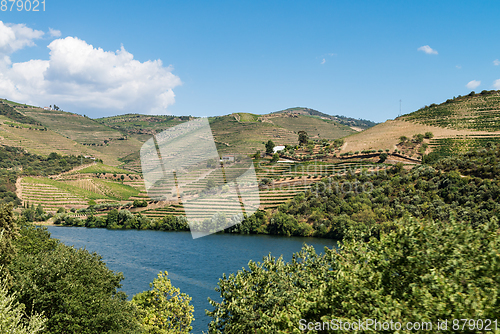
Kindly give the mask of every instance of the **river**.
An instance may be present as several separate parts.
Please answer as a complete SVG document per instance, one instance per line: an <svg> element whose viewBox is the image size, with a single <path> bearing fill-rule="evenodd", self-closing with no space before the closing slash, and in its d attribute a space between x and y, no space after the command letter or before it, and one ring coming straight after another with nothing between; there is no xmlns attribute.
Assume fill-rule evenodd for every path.
<svg viewBox="0 0 500 334"><path fill-rule="evenodd" d="M208 324L211 319L205 315L205 309L212 309L207 297L220 301L220 296L214 289L223 273L230 274L247 267L249 260L262 261L262 258L270 253L277 258L281 255L288 262L294 253L299 251L304 243L314 246L318 253L322 252L325 246L332 247L337 245L335 240L314 238L253 235L215 234L193 240L189 232L175 232L124 230L115 230L49 226L48 229L54 238L60 239L64 244L78 248L83 248L101 255L104 261L111 270L123 272L125 278L122 282L122 290L130 297L139 292L149 289L149 285L160 271L167 271L172 284L191 297L194 310L193 333L208 332Z"/></svg>

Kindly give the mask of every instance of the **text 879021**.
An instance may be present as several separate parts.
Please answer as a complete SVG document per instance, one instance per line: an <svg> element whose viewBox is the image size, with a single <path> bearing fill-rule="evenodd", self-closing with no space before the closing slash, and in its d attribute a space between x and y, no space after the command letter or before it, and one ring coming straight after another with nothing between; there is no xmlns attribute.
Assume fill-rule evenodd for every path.
<svg viewBox="0 0 500 334"><path fill-rule="evenodd" d="M36 12L41 11L45 11L45 0L40 1L38 0L1 0L0 5L0 10L5 12L6 11L31 11Z"/></svg>

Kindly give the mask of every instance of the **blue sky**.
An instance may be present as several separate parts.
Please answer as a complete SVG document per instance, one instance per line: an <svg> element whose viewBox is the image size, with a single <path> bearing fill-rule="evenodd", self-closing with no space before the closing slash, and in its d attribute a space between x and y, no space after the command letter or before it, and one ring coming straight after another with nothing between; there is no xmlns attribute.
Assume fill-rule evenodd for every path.
<svg viewBox="0 0 500 334"><path fill-rule="evenodd" d="M163 114L207 116L239 112L266 113L296 106L308 107L330 114L338 114L381 122L398 116L400 99L405 114L428 104L442 102L451 97L475 91L500 89L500 26L498 22L500 2L442 1L269 1L70 1L46 0L46 11L36 12L0 11L0 97L42 106L56 103L62 109L95 117L132 112Z"/></svg>

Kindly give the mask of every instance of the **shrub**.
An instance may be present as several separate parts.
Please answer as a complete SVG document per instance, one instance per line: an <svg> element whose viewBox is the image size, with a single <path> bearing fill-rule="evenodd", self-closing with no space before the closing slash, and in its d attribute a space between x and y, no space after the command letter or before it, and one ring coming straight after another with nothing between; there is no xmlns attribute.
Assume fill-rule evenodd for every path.
<svg viewBox="0 0 500 334"><path fill-rule="evenodd" d="M148 205L147 201L145 200L141 200L135 199L133 202L133 206L136 207L147 207Z"/></svg>
<svg viewBox="0 0 500 334"><path fill-rule="evenodd" d="M427 139L432 139L434 136L432 132L427 132L424 134L424 138Z"/></svg>

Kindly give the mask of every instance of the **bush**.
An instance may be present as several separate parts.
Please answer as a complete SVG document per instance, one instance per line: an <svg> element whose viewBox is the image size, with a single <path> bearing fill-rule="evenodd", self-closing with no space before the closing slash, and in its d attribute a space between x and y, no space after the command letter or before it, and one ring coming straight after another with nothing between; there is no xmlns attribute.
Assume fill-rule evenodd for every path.
<svg viewBox="0 0 500 334"><path fill-rule="evenodd" d="M443 223L405 218L396 222L393 230L369 241L344 239L339 250L325 248L324 255L318 256L312 247L305 247L288 262L268 256L261 263L249 262L248 268L220 279L217 290L222 298L221 303L210 300L213 310L206 313L213 319L209 325L209 333L252 333L264 327L268 333L299 333L298 328L305 331L303 319L315 323L329 323L333 320L354 323L361 319L376 319L381 323L397 320L401 323L430 321L435 324L441 319L451 319L456 313L467 320L480 318L497 319L500 315L498 298L490 298L500 290L498 253L494 250L500 249L500 235L496 232L499 222L495 220L477 228L460 222ZM448 323L449 332L454 332L452 324Z"/></svg>
<svg viewBox="0 0 500 334"><path fill-rule="evenodd" d="M191 322L194 320L193 315L194 306L190 305L191 297L184 293L180 293L179 289L172 286L170 281L167 277L167 271L159 273L157 278L150 284L151 290L145 291L134 296L132 301L138 308L141 314L141 325L146 333L189 333L192 329Z"/></svg>
<svg viewBox="0 0 500 334"><path fill-rule="evenodd" d="M29 318L42 313L47 319L46 332L51 334L68 333L138 333L139 327L136 308L126 300L126 295L122 292L118 291L123 275L109 270L96 253L90 254L87 250L69 247L51 238L46 229L27 226L21 229L21 237L16 240L15 245L19 253L9 267L13 278L11 290L16 292L18 301L26 306L25 310Z"/></svg>
<svg viewBox="0 0 500 334"><path fill-rule="evenodd" d="M148 206L148 202L145 200L141 200L135 199L133 202L133 206L136 207L146 207Z"/></svg>

